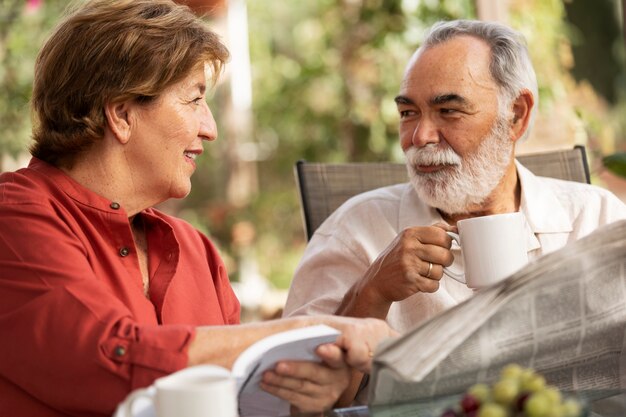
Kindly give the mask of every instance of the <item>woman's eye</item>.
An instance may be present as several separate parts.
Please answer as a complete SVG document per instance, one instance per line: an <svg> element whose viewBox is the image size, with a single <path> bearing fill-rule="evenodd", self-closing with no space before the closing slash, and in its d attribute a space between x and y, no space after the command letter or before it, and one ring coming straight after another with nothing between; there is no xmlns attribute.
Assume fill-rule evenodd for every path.
<svg viewBox="0 0 626 417"><path fill-rule="evenodd" d="M204 97L198 97L194 99L193 98L192 103L196 105L200 105L204 100Z"/></svg>

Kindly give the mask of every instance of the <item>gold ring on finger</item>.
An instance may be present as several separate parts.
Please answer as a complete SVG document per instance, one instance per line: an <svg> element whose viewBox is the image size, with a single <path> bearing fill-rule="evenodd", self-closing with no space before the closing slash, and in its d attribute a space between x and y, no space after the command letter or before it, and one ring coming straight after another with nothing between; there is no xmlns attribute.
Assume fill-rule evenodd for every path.
<svg viewBox="0 0 626 417"><path fill-rule="evenodd" d="M429 262L429 265L427 274L424 276L427 278L429 278L431 274L433 266L432 262Z"/></svg>

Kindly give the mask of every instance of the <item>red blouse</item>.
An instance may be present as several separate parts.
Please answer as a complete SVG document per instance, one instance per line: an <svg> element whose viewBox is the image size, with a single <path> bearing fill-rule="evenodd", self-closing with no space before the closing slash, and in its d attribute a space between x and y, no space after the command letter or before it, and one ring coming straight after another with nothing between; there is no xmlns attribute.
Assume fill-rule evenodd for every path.
<svg viewBox="0 0 626 417"><path fill-rule="evenodd" d="M142 278L128 216L119 204L105 199L78 184L57 168L34 158L26 169L0 175L0 416L110 416L119 402L133 389L151 384L154 379L186 367L187 351L197 325L218 325L239 323L240 307L230 285L224 265L215 247L206 237L186 223L153 209L141 212L147 232L150 285L150 300L143 293Z"/></svg>

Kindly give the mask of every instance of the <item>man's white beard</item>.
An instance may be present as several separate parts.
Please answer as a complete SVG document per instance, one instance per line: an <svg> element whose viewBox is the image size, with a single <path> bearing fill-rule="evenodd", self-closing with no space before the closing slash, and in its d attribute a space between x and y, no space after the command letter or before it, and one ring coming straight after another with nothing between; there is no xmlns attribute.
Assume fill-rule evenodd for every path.
<svg viewBox="0 0 626 417"><path fill-rule="evenodd" d="M508 127L504 118L497 118L490 132L484 139L476 152L463 159L450 146L440 147L436 144L429 144L421 148L410 147L405 153L406 161L410 180L420 198L430 206L437 208L448 214L460 214L469 212L471 207L482 204L496 187L502 178L510 161L513 144L508 138ZM418 172L416 166L449 165L445 168L431 173Z"/></svg>

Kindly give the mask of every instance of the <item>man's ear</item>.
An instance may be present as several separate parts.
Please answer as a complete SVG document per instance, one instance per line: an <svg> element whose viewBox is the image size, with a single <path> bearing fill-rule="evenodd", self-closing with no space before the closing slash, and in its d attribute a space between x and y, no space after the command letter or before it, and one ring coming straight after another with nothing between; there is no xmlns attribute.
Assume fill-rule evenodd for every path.
<svg viewBox="0 0 626 417"><path fill-rule="evenodd" d="M107 103L104 108L108 126L115 137L121 144L125 144L130 140L131 128L130 108L128 100L123 102L113 103Z"/></svg>
<svg viewBox="0 0 626 417"><path fill-rule="evenodd" d="M533 107L534 105L534 98L532 93L525 88L513 102L512 107L512 118L510 122L510 131L511 139L515 142L525 133L529 126Z"/></svg>

